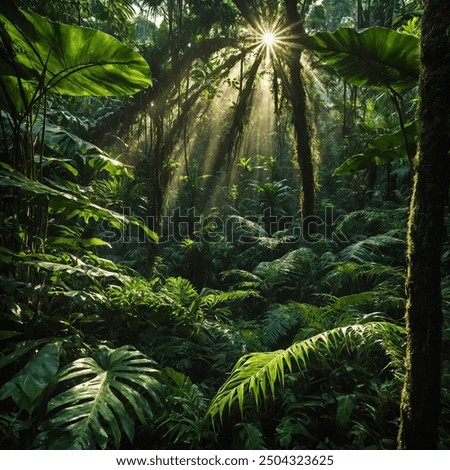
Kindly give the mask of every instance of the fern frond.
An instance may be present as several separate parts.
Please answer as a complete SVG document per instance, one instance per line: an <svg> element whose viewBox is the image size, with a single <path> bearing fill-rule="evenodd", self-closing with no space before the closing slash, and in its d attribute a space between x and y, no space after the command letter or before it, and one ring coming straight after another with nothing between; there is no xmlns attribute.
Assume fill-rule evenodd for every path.
<svg viewBox="0 0 450 470"><path fill-rule="evenodd" d="M370 237L357 242L343 249L338 255L338 259L342 261L348 261L360 263L375 262L382 262L386 260L386 258L403 258L405 251L405 244L404 240L398 238L387 234L383 234Z"/></svg>
<svg viewBox="0 0 450 470"><path fill-rule="evenodd" d="M376 263L365 263L363 264L347 261L335 263L331 268L323 277L321 281L322 286L318 286L320 290L325 291L329 290L334 293L340 293L341 291L350 292L367 291L382 285L397 287L404 284L405 269L398 267L387 266Z"/></svg>
<svg viewBox="0 0 450 470"><path fill-rule="evenodd" d="M221 279L224 281L233 280L233 288L244 289L248 288L251 289L257 289L262 290L264 283L262 279L256 275L248 271L241 269L231 269L221 273Z"/></svg>
<svg viewBox="0 0 450 470"><path fill-rule="evenodd" d="M335 319L339 319L339 324L343 326L350 323L348 321L344 321L344 318L349 318L355 315L368 313L367 308L377 303L381 292L374 291L367 291L346 295L339 297L328 296L332 301L322 308L324 313L328 315L332 314ZM354 321L351 323L359 323L358 321Z"/></svg>
<svg viewBox="0 0 450 470"><path fill-rule="evenodd" d="M178 304L184 307L188 307L194 300L198 295L196 290L189 280L181 277L176 278L172 277L167 279L161 291L172 299Z"/></svg>
<svg viewBox="0 0 450 470"><path fill-rule="evenodd" d="M317 270L318 260L310 248L300 248L289 252L281 258L268 262L267 261L259 263L253 271L253 274L262 279L265 285L265 289L272 291L281 298L286 297L287 293L295 292L295 297L306 297L312 288L312 279Z"/></svg>
<svg viewBox="0 0 450 470"><path fill-rule="evenodd" d="M402 229L405 226L407 218L407 208L402 207L394 210L387 210L386 208L378 209L370 208L352 212L345 216L341 223L337 226L338 230L345 234L349 233L353 234L358 233L366 235L372 235L384 233L388 230Z"/></svg>
<svg viewBox="0 0 450 470"><path fill-rule="evenodd" d="M263 322L263 328L264 336L269 346L275 345L279 339L283 337L288 331L297 326L302 322L303 318L301 307L298 306L302 305L292 302L285 304L275 304L266 312ZM317 307L311 306L312 310Z"/></svg>
<svg viewBox="0 0 450 470"><path fill-rule="evenodd" d="M287 349L269 352L255 353L244 356L237 362L229 378L221 387L211 403L208 412L209 417L214 421L219 417L221 421L226 409L229 413L234 406L238 405L242 417L244 412L244 402L251 397L257 408L262 401L267 401L270 396L274 397L276 393L276 387L284 384L286 373L293 371L295 366L303 374L307 374L309 368L314 361L319 361L323 366L328 368L330 359L346 352L372 346L376 343L382 342L386 336L398 335L402 329L396 325L386 322L371 322L371 323L351 325L330 330L296 343Z"/></svg>
<svg viewBox="0 0 450 470"><path fill-rule="evenodd" d="M163 434L162 438L166 441L168 446L172 449L180 444L185 448L198 448L202 436L204 423L203 418L207 408L207 401L202 392L197 385L192 382L188 376L171 368L164 369L165 405L162 413L156 420L157 429Z"/></svg>
<svg viewBox="0 0 450 470"><path fill-rule="evenodd" d="M77 381L75 385L50 400L48 407L50 432L47 437L48 447L52 449L84 449L105 448L112 442L115 448L120 446L123 431L130 441L133 442L135 425L133 415L144 425L152 416L152 410L144 392L156 400L159 383L155 377L157 371L154 362L130 346L125 346L112 350L104 346L92 357L78 359L61 370L56 382Z"/></svg>
<svg viewBox="0 0 450 470"><path fill-rule="evenodd" d="M245 300L252 297L257 298L261 296L257 291L251 290L242 290L224 291L208 289L204 289L199 296L201 300L201 305L212 309L216 305L228 302L237 302Z"/></svg>
<svg viewBox="0 0 450 470"><path fill-rule="evenodd" d="M254 270L253 274L259 277L266 278L274 278L281 280L283 278L297 279L309 276L316 258L312 251L308 248L300 248L289 252L282 257L273 261L260 263Z"/></svg>

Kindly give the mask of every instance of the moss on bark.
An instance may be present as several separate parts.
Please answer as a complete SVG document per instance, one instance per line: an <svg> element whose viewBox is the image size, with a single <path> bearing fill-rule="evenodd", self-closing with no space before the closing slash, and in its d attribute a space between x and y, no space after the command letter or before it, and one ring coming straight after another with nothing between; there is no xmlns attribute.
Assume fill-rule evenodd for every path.
<svg viewBox="0 0 450 470"><path fill-rule="evenodd" d="M450 21L450 3L439 0L425 0L422 24L419 120L420 124L419 149L415 170L413 195L411 200L408 234L408 268L406 284L407 303L406 310L407 343L406 358L406 375L401 401L401 419L398 443L400 449L432 449L437 447L440 410L442 327L440 259L444 229L444 211L448 196L449 180L449 153L450 147L449 128L450 106L450 38L448 32Z"/></svg>

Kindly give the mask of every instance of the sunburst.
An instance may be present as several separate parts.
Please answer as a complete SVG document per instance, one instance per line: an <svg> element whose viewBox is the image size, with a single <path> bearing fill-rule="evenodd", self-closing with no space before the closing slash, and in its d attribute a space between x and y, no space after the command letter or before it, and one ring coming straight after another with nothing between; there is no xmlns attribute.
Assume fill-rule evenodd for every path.
<svg viewBox="0 0 450 470"><path fill-rule="evenodd" d="M262 34L262 38L261 39L264 45L265 45L268 47L272 47L276 44L277 40L277 36L271 31L266 31Z"/></svg>

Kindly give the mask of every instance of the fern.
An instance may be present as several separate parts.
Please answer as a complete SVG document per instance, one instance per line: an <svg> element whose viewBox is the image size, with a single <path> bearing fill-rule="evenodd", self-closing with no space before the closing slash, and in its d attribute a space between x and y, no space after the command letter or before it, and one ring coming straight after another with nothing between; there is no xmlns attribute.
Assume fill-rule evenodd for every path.
<svg viewBox="0 0 450 470"><path fill-rule="evenodd" d="M161 414L156 421L157 430L163 433L162 439L166 442L168 447L172 449L179 446L183 448L198 448L204 432L204 423L203 418L207 409L207 401L198 386L193 383L188 376L171 368L166 368L164 371L165 406Z"/></svg>
<svg viewBox="0 0 450 470"><path fill-rule="evenodd" d="M275 345L279 339L286 335L291 329L299 325L301 318L300 312L296 307L297 304L292 302L282 305L278 304L272 305L265 315L263 322L263 327L264 337L268 345L271 346Z"/></svg>
<svg viewBox="0 0 450 470"><path fill-rule="evenodd" d="M232 227L231 237L233 240L238 241L245 243L253 240L256 238L269 236L263 228L262 226L255 222L249 219L242 217L238 215L231 215L227 220L227 227Z"/></svg>
<svg viewBox="0 0 450 470"><path fill-rule="evenodd" d="M253 274L262 279L272 293L280 298L286 298L286 295L300 297L304 297L308 295L312 289L312 279L317 269L317 258L309 248L299 248L288 253L280 258L270 262L260 262L253 271Z"/></svg>
<svg viewBox="0 0 450 470"><path fill-rule="evenodd" d="M357 242L343 249L338 255L338 260L356 262L361 264L369 262L383 262L387 260L403 259L405 250L405 243L403 240L388 234L384 234L380 235L376 235Z"/></svg>
<svg viewBox="0 0 450 470"><path fill-rule="evenodd" d="M219 290L207 289L205 288L192 303L190 306L189 311L193 314L199 309L205 313L208 312L212 312L220 310L223 314L228 312L228 308L223 308L219 309L218 306L232 302L239 302L247 299L260 297L259 293L253 290L236 290L224 292Z"/></svg>
<svg viewBox="0 0 450 470"><path fill-rule="evenodd" d="M223 281L233 280L233 288L244 289L251 289L262 290L264 286L264 281L258 276L252 273L242 269L231 269L221 273L221 277Z"/></svg>
<svg viewBox="0 0 450 470"><path fill-rule="evenodd" d="M237 302L242 301L251 297L257 297L260 295L254 290L236 290L227 292L205 288L199 294L188 280L179 277L177 278L169 278L161 290L157 293L156 298L160 302L166 302L172 305L172 311L170 315L176 318L179 323L184 324L204 320L207 314L218 316L228 315L229 311L226 305L231 302Z"/></svg>
<svg viewBox="0 0 450 470"><path fill-rule="evenodd" d="M262 262L254 269L254 274L260 277L272 277L281 282L283 278L295 279L297 280L308 276L312 270L312 266L316 260L311 249L305 248L299 248L299 249L289 252L284 256L276 260L269 262Z"/></svg>
<svg viewBox="0 0 450 470"><path fill-rule="evenodd" d="M406 225L407 213L407 208L404 207L392 210L371 208L354 211L345 216L341 223L337 227L338 230L345 234L354 234L358 233L364 236L370 236L378 234L385 234L387 230L392 230L401 229Z"/></svg>
<svg viewBox="0 0 450 470"><path fill-rule="evenodd" d="M398 267L386 266L375 263L367 263L361 264L348 261L343 262L338 262L333 264L321 280L319 288L323 291L331 291L335 295L342 295L348 293L353 293L370 290L374 288L378 287L382 284L386 287L394 287L403 286L405 273L403 268Z"/></svg>
<svg viewBox="0 0 450 470"><path fill-rule="evenodd" d="M295 365L302 374L307 374L308 369L314 360L318 361L325 367L329 367L329 359L342 353L369 347L378 342L383 343L386 337L399 336L403 329L389 322L371 322L371 323L351 325L332 329L302 341L295 343L288 349L262 353L255 353L244 356L237 362L228 380L222 386L210 404L208 414L213 421L218 417L222 420L225 409L230 412L233 406L238 405L241 415L243 416L246 398L252 397L257 408L261 402L267 401L270 396L275 396L277 385L284 385L286 372L292 372Z"/></svg>
<svg viewBox="0 0 450 470"><path fill-rule="evenodd" d="M188 307L195 299L198 295L197 291L190 282L190 281L181 277L176 278L172 277L167 279L164 286L161 291L182 307Z"/></svg>
<svg viewBox="0 0 450 470"><path fill-rule="evenodd" d="M146 424L152 417L152 410L144 392L151 396L154 400L158 400L157 393L160 384L155 377L156 371L154 362L130 346L124 346L114 350L103 346L93 357L81 358L62 369L57 378L58 383L76 380L77 383L48 402L49 424L49 431L38 437L39 440L45 440L49 449L105 449L111 442L114 447L119 448L123 432L132 443L134 436L135 424L133 414L141 424Z"/></svg>

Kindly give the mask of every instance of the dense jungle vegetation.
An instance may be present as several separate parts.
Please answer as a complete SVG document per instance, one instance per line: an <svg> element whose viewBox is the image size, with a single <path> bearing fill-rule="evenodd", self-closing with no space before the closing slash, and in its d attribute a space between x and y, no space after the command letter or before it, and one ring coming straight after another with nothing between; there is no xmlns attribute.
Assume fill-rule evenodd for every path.
<svg viewBox="0 0 450 470"><path fill-rule="evenodd" d="M444 232L449 216L444 212L448 191L449 114L450 38L450 5L434 0L210 0L8 0L0 2L0 187L0 342L0 449L345 449L450 448L450 247Z"/></svg>

